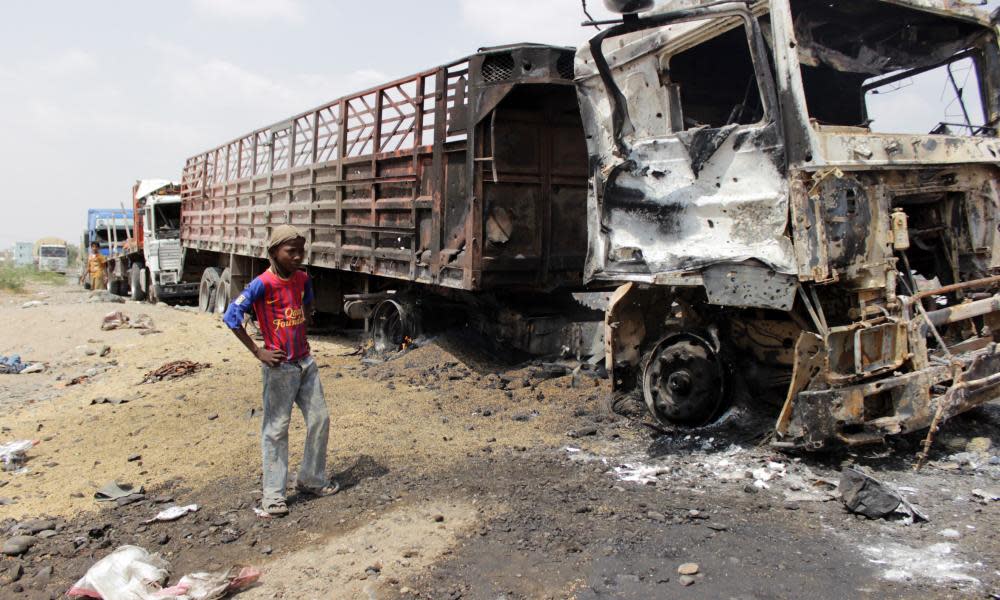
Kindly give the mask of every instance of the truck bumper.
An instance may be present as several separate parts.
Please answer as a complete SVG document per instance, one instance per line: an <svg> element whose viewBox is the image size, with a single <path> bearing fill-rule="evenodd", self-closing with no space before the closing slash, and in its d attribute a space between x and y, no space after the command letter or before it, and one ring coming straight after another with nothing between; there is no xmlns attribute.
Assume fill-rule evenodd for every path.
<svg viewBox="0 0 1000 600"><path fill-rule="evenodd" d="M990 343L987 347L960 355L953 355L951 364L938 364L919 370L847 386L821 390L799 392L786 406L779 421L773 446L813 450L836 445L856 445L883 441L885 436L910 432L928 427L939 408L943 408L943 417L947 418L1000 397L1000 350L996 343Z"/></svg>
<svg viewBox="0 0 1000 600"><path fill-rule="evenodd" d="M157 285L156 288L158 298L162 300L166 300L188 298L197 296L199 285L198 283L180 283L176 284Z"/></svg>

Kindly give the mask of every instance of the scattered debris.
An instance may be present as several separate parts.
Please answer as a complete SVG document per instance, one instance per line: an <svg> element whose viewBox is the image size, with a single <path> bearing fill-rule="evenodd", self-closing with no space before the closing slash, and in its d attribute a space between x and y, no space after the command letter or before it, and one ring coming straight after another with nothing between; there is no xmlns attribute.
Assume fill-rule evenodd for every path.
<svg viewBox="0 0 1000 600"><path fill-rule="evenodd" d="M165 509L156 514L155 516L143 522L145 524L156 522L167 522L176 520L185 515L191 512L197 512L200 507L196 504L190 504L192 505L180 506L172 506Z"/></svg>
<svg viewBox="0 0 1000 600"><path fill-rule="evenodd" d="M970 566L952 557L952 546L948 543L937 543L924 548L913 548L895 543L863 547L862 551L869 557L870 562L887 567L882 574L883 578L892 581L907 581L919 578L942 582L978 584L979 580L962 572Z"/></svg>
<svg viewBox="0 0 1000 600"><path fill-rule="evenodd" d="M175 585L158 592L155 597L159 600L164 599L189 600L210 600L222 597L229 593L245 589L257 582L261 574L259 570L252 567L233 567L230 571L217 573L198 572L186 575Z"/></svg>
<svg viewBox="0 0 1000 600"><path fill-rule="evenodd" d="M98 290L91 293L87 301L89 303L98 303L102 302L119 303L125 303L125 299L122 297L111 293L105 290Z"/></svg>
<svg viewBox="0 0 1000 600"><path fill-rule="evenodd" d="M90 380L90 375L82 375L74 378L69 381L66 385L69 386L78 385L86 382Z"/></svg>
<svg viewBox="0 0 1000 600"><path fill-rule="evenodd" d="M525 413L519 413L512 415L511 419L515 421L521 422L525 422L530 420L540 415L537 411L532 410L532 411Z"/></svg>
<svg viewBox="0 0 1000 600"><path fill-rule="evenodd" d="M0 445L0 460L2 463L4 471L15 471L21 468L27 459L26 452L39 443L37 440L19 440Z"/></svg>
<svg viewBox="0 0 1000 600"><path fill-rule="evenodd" d="M100 398L95 398L90 401L90 405L104 404L121 405L130 401L127 399L122 398L102 397L98 397Z"/></svg>
<svg viewBox="0 0 1000 600"><path fill-rule="evenodd" d="M869 518L883 518L900 509L915 520L928 521L928 517L904 499L899 493L873 478L856 469L846 467L842 472L840 483L841 498L846 507L852 512L864 515Z"/></svg>
<svg viewBox="0 0 1000 600"><path fill-rule="evenodd" d="M167 379L175 379L187 376L205 368L209 368L211 363L199 363L186 360L178 360L169 362L154 370L147 373L141 383L151 383L161 381Z"/></svg>
<svg viewBox="0 0 1000 600"><path fill-rule="evenodd" d="M987 501L995 501L1000 500L1000 488L985 489L987 490L979 489L973 489L971 493L975 497Z"/></svg>
<svg viewBox="0 0 1000 600"><path fill-rule="evenodd" d="M135 321L120 311L113 311L104 316L101 325L101 329L105 331L117 329L137 329L154 330L154 325L150 316L145 314L136 315Z"/></svg>
<svg viewBox="0 0 1000 600"><path fill-rule="evenodd" d="M144 496L144 490L143 485L136 488L131 484L126 483L122 484L113 481L107 483L103 486L94 494L94 498L98 501L119 501L134 496Z"/></svg>
<svg viewBox="0 0 1000 600"><path fill-rule="evenodd" d="M235 567L226 573L196 573L184 576L174 586L163 588L169 576L169 563L157 554L152 554L140 547L127 545L120 547L90 567L87 573L68 590L67 595L71 597L101 598L108 600L208 600L224 597L227 593L247 588L259 579L261 572L251 567Z"/></svg>
<svg viewBox="0 0 1000 600"><path fill-rule="evenodd" d="M30 365L21 361L20 356L15 354L10 356L0 356L0 374L17 374L22 373L28 369Z"/></svg>

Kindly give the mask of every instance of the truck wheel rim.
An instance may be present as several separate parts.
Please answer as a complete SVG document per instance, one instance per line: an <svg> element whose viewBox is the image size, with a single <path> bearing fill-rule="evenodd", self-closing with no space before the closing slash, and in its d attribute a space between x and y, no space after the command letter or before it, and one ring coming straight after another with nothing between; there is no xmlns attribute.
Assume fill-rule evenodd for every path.
<svg viewBox="0 0 1000 600"><path fill-rule="evenodd" d="M209 312L213 306L212 287L207 281L203 280L200 285L199 292L199 308L204 312Z"/></svg>
<svg viewBox="0 0 1000 600"><path fill-rule="evenodd" d="M391 300L383 300L376 308L372 316L372 330L374 349L378 352L392 351L400 349L406 341L409 332L407 326L405 313L401 305Z"/></svg>
<svg viewBox="0 0 1000 600"><path fill-rule="evenodd" d="M726 398L724 365L711 344L699 336L692 333L680 333L661 340L649 355L643 367L642 384L644 399L649 410L659 422L692 426L704 425L717 416L724 404Z"/></svg>

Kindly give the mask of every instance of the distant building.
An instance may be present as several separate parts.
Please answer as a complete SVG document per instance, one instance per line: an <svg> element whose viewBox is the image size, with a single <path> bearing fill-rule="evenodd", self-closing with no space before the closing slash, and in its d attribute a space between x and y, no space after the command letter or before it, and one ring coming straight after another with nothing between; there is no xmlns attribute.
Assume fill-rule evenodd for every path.
<svg viewBox="0 0 1000 600"><path fill-rule="evenodd" d="M17 266L31 266L34 261L33 255L34 251L34 245L30 242L16 242L14 249L14 264Z"/></svg>

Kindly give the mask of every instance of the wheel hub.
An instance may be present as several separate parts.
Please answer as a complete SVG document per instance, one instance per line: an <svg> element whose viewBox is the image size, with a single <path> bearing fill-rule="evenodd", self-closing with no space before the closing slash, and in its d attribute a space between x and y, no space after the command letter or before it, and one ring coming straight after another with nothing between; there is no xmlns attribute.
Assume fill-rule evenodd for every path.
<svg viewBox="0 0 1000 600"><path fill-rule="evenodd" d="M725 379L723 366L716 352L709 343L697 335L686 333L668 337L661 341L650 354L643 368L643 394L648 408L658 421L692 426L703 425L718 415L723 407L725 399Z"/></svg>

